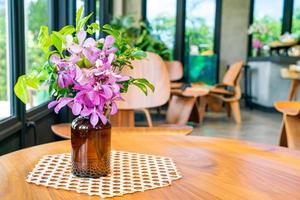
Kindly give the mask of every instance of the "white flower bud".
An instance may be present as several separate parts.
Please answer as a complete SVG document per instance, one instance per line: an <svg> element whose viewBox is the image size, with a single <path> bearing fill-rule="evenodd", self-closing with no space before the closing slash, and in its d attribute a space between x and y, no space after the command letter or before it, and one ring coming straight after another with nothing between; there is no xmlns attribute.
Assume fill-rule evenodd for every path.
<svg viewBox="0 0 300 200"><path fill-rule="evenodd" d="M101 38L97 41L100 43L104 43L105 39L103 38Z"/></svg>
<svg viewBox="0 0 300 200"><path fill-rule="evenodd" d="M103 64L102 60L97 59L95 64L97 68L98 67L99 67L103 65Z"/></svg>

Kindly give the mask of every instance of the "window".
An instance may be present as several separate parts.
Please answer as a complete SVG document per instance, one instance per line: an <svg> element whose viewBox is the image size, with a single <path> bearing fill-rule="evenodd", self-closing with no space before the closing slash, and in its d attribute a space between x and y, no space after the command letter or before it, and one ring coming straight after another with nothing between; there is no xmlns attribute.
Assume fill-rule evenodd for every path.
<svg viewBox="0 0 300 200"><path fill-rule="evenodd" d="M266 47L267 44L272 41L277 40L278 40L281 34L283 13L284 0L255 0L254 5L253 22L260 25L259 27L265 27L267 30L267 34L254 34L252 38L252 44L256 43L256 44L260 43ZM264 56L268 55L268 49L263 47L263 51L261 55ZM252 55L256 55L255 50L256 49L252 48Z"/></svg>
<svg viewBox="0 0 300 200"><path fill-rule="evenodd" d="M159 37L160 37L163 42L173 51L175 42L176 16L176 0L147 0L147 19L152 27L153 29L153 33Z"/></svg>
<svg viewBox="0 0 300 200"><path fill-rule="evenodd" d="M216 0L187 0L186 3L185 35L186 40L185 47L185 53L186 57L185 62L185 66L187 66L185 73L187 76L190 82L204 82L211 85L215 84L217 79L217 57L214 51L214 35L216 12Z"/></svg>
<svg viewBox="0 0 300 200"><path fill-rule="evenodd" d="M48 0L25 0L24 4L25 14L25 25L26 59L26 71L30 71L32 68L36 67L43 66L44 55L42 50L38 46L38 38L39 30L40 26L44 25L48 25ZM42 85L39 91L32 91L34 90L29 91L29 102L26 106L27 110L39 105L49 100L49 95L48 90L46 85Z"/></svg>
<svg viewBox="0 0 300 200"><path fill-rule="evenodd" d="M300 31L300 0L294 0L293 14L292 29L292 33L295 33Z"/></svg>
<svg viewBox="0 0 300 200"><path fill-rule="evenodd" d="M1 120L10 116L11 116L11 100L10 102L11 93L10 86L11 88L10 77L10 70L8 60L8 45L7 41L9 41L8 38L8 23L7 18L8 20L7 9L7 0L1 0L0 3L0 47L1 45L0 52L0 111L1 109L0 116L0 120Z"/></svg>
<svg viewBox="0 0 300 200"><path fill-rule="evenodd" d="M185 27L186 25L185 37L188 38L186 48L190 47L190 50L195 51L201 53L209 51L212 53L214 45L214 32L215 22L216 0L187 0L186 15Z"/></svg>

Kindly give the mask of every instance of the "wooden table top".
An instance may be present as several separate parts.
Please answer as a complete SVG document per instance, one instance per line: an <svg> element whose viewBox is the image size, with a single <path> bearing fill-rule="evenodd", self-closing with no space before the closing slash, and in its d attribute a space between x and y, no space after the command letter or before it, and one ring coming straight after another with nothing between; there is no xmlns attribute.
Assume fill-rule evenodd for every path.
<svg viewBox="0 0 300 200"><path fill-rule="evenodd" d="M300 153L283 148L257 144L240 141L194 136L179 136L171 135L167 136L151 135L146 135L134 136L131 134L112 134L112 143L113 149L157 155L166 156L173 158L183 175L182 179L173 182L171 186L137 193L124 195L123 199L134 199L139 200L178 199L182 200L189 199L226 199L230 200L241 199L261 200L288 199L300 199ZM32 170L34 166L43 155L70 152L70 140L65 140L29 148L8 154L0 157L0 200L11 199L41 199L45 200L50 199L99 199L99 197L80 194L75 192L53 189L24 182L28 172ZM122 199L122 197L112 198L115 199Z"/></svg>
<svg viewBox="0 0 300 200"><path fill-rule="evenodd" d="M300 72L299 72L292 70L291 70L287 68L281 68L281 77L285 79L291 79L300 80Z"/></svg>
<svg viewBox="0 0 300 200"><path fill-rule="evenodd" d="M112 134L137 134L142 135L140 134L153 135L189 135L193 131L193 127L185 125L165 125L167 126L155 127L112 127ZM62 123L60 124L56 124L51 126L52 131L57 135L61 137L66 139L70 139L71 137L71 124L69 123Z"/></svg>

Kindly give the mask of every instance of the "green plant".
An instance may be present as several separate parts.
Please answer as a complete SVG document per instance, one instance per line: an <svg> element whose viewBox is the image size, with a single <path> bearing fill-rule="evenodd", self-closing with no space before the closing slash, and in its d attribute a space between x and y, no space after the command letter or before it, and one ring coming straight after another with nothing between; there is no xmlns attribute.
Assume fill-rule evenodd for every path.
<svg viewBox="0 0 300 200"><path fill-rule="evenodd" d="M171 51L166 45L159 37L159 36L153 34L151 26L147 23L142 21L138 22L135 21L133 17L129 15L130 16L123 16L114 18L111 22L111 26L115 29L117 29L122 34L124 38L127 38L127 42L136 47L139 48L144 51L148 51L156 53L161 56L164 60L171 60Z"/></svg>
<svg viewBox="0 0 300 200"><path fill-rule="evenodd" d="M28 74L20 76L14 88L15 93L19 99L26 103L28 102L27 87L38 89L41 84L45 82L49 82L49 92L58 99L63 97L68 98L74 97L78 89L74 89L73 84L77 85L89 83L94 83L90 80L82 83L82 81L97 69L102 76L101 71L108 76L109 72L118 78L108 80L116 81L121 92L126 92L129 85L132 84L140 88L147 95L147 88L154 90L154 86L145 79L128 77L122 79L120 75L116 75L126 66L132 67L130 60L145 58L146 54L137 47L132 47L127 43L127 39L117 30L108 25L104 25L102 31L110 34L106 38L102 38L96 41L91 37L95 32L100 30L100 26L96 23L85 25L92 14L82 18L83 8L80 8L76 15L76 27L68 25L57 31L53 31L49 34L48 26L41 26L40 31L38 36L39 44L45 55L44 59L45 63L41 66L35 66ZM97 80L101 75L95 75ZM107 44L111 45L109 50ZM87 70L93 71L89 74ZM86 43L82 42L86 39Z"/></svg>

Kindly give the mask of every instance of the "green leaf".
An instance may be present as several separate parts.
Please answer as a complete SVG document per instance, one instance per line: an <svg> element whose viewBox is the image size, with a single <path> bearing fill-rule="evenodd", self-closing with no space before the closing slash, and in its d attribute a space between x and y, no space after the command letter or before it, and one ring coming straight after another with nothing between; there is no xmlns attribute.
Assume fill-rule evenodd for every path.
<svg viewBox="0 0 300 200"><path fill-rule="evenodd" d="M88 32L86 33L93 34L93 30L89 28L85 31Z"/></svg>
<svg viewBox="0 0 300 200"><path fill-rule="evenodd" d="M28 75L30 76L25 76L25 84L30 87L37 90L39 87L39 80L37 76L38 76L37 73L38 72Z"/></svg>
<svg viewBox="0 0 300 200"><path fill-rule="evenodd" d="M93 23L89 25L95 30L100 30L100 27L98 23Z"/></svg>
<svg viewBox="0 0 300 200"><path fill-rule="evenodd" d="M61 54L63 50L62 49L62 44L66 42L65 41L63 37L59 32L53 31L51 35L51 40L53 44L60 54Z"/></svg>
<svg viewBox="0 0 300 200"><path fill-rule="evenodd" d="M48 52L49 48L51 45L51 41L48 30L49 31L47 26L42 26L41 25L40 30L38 37L38 41L39 45L43 50L44 52Z"/></svg>
<svg viewBox="0 0 300 200"><path fill-rule="evenodd" d="M89 19L93 14L94 13L90 13L90 14L79 21L76 27L76 31L78 31L82 29Z"/></svg>
<svg viewBox="0 0 300 200"><path fill-rule="evenodd" d="M88 59L86 58L84 58L83 61L85 68L89 68L93 66L92 65Z"/></svg>
<svg viewBox="0 0 300 200"><path fill-rule="evenodd" d="M101 29L100 28L100 27L98 23L93 23L87 26L87 30L86 30L89 34L93 34Z"/></svg>
<svg viewBox="0 0 300 200"><path fill-rule="evenodd" d="M70 25L66 25L68 26L65 26L58 32L62 35L67 35L72 34L76 31L74 27Z"/></svg>
<svg viewBox="0 0 300 200"><path fill-rule="evenodd" d="M76 15L76 29L77 31L77 27L82 16L83 10L83 6L82 6L77 10Z"/></svg>
<svg viewBox="0 0 300 200"><path fill-rule="evenodd" d="M14 91L16 95L24 104L28 103L29 98L28 96L26 84L26 75L23 75L18 78L17 82L14 87Z"/></svg>
<svg viewBox="0 0 300 200"><path fill-rule="evenodd" d="M143 84L149 88L150 88L153 93L155 90L155 86L152 84L146 79L142 78L143 79L138 79L138 82Z"/></svg>
<svg viewBox="0 0 300 200"><path fill-rule="evenodd" d="M135 50L132 54L133 57L137 59L142 59L146 57L146 53L144 51L138 50L136 52Z"/></svg>
<svg viewBox="0 0 300 200"><path fill-rule="evenodd" d="M149 94L147 92L147 87L145 85L135 82L137 83L133 83L133 84L141 89L144 93L145 95Z"/></svg>

